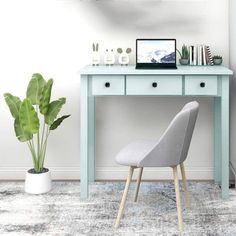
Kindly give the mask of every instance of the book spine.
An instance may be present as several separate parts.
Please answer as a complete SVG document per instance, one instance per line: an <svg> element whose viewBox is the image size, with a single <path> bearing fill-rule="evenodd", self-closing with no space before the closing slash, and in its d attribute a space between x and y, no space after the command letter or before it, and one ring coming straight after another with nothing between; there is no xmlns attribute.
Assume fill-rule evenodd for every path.
<svg viewBox="0 0 236 236"><path fill-rule="evenodd" d="M210 65L209 56L208 55L207 46L205 46L205 50L206 58L206 64L209 65Z"/></svg>
<svg viewBox="0 0 236 236"><path fill-rule="evenodd" d="M193 65L197 65L197 46L196 45L192 48L194 49L194 52L193 55L194 53L193 57L194 57L193 61Z"/></svg>
<svg viewBox="0 0 236 236"><path fill-rule="evenodd" d="M189 46L189 64L192 65L193 65L193 58L192 53L193 55L192 46Z"/></svg>
<svg viewBox="0 0 236 236"><path fill-rule="evenodd" d="M207 65L206 58L206 56L205 45L202 46L203 54L203 65Z"/></svg>
<svg viewBox="0 0 236 236"><path fill-rule="evenodd" d="M206 50L208 55L209 61L209 65L214 65L212 55L210 49L210 47L208 46L206 46Z"/></svg>
<svg viewBox="0 0 236 236"><path fill-rule="evenodd" d="M198 65L202 65L202 47L200 44L198 47Z"/></svg>

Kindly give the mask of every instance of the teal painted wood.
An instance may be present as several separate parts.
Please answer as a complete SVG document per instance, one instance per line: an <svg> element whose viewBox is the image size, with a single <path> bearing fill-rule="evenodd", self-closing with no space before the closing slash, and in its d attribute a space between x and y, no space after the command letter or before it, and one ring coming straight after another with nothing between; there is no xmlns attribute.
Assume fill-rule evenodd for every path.
<svg viewBox="0 0 236 236"><path fill-rule="evenodd" d="M97 75L99 76L92 76L92 94L97 96L102 95L124 95L125 93L125 76L113 75L105 75L101 76Z"/></svg>
<svg viewBox="0 0 236 236"><path fill-rule="evenodd" d="M221 165L222 171L221 182L222 194L222 198L226 200L229 196L229 77L227 76L222 76L221 98L221 129L222 133L221 137L222 153L222 161Z"/></svg>
<svg viewBox="0 0 236 236"><path fill-rule="evenodd" d="M216 96L218 91L218 89L217 85L218 81L217 76L207 75L198 75L196 76L192 75L189 75L185 76L185 95L207 95ZM204 83L204 87L201 87L201 84Z"/></svg>
<svg viewBox="0 0 236 236"><path fill-rule="evenodd" d="M138 75L132 76L134 75L128 75L126 78L126 95L182 95L182 76L170 75L172 76L166 75ZM153 83L156 83L156 87L153 87Z"/></svg>
<svg viewBox="0 0 236 236"><path fill-rule="evenodd" d="M221 145L221 97L215 97L214 100L214 180L216 184L221 184L221 152L222 154ZM221 80L218 82L221 83Z"/></svg>
<svg viewBox="0 0 236 236"><path fill-rule="evenodd" d="M178 66L178 69L168 70L145 70L135 69L135 65L123 66L118 65L110 66L104 66L102 65L97 67L93 66L87 66L81 69L80 72L81 75L109 75L107 74L113 75L111 74L118 75L151 75L156 74L161 75L232 75L234 71L232 71L227 68L223 66Z"/></svg>
<svg viewBox="0 0 236 236"><path fill-rule="evenodd" d="M229 195L228 185L229 183L229 76L233 72L223 66L201 67L179 67L178 70L135 70L133 66L123 67L118 66L110 67L94 67L88 66L81 70L81 199L84 199L88 197L88 190L89 180L94 182L95 174L95 107L94 103L95 97L92 95L125 95L125 78L127 78L131 75L137 77L133 79L144 77L140 81L144 81L149 76L155 75L156 78L161 75L166 76L181 75L182 79L182 91L181 95L185 94L185 88L186 81L189 86L194 86L195 82L187 75L200 75L202 79L209 75L212 81L218 82L217 93L208 92L209 96L214 96L214 126L215 130L214 135L214 165L215 171L214 178L216 182L222 184L222 198L227 199ZM118 94L113 86L109 93L103 91L104 87L99 87L100 86L104 86L104 82L109 78L111 83L116 82L119 88L119 80L123 83ZM99 92L94 92L93 84L91 82L91 77L98 82ZM201 96L207 95L207 93L197 94L191 89L188 95L193 96ZM150 95L140 91L135 95ZM136 90L139 85L134 83ZM166 92L165 95L171 95Z"/></svg>
<svg viewBox="0 0 236 236"><path fill-rule="evenodd" d="M89 171L89 182L94 182L95 180L95 147L96 149L95 140L95 136L96 138L95 131L95 98L92 94L91 78L89 78L89 93L88 97L89 101L89 108L88 112L89 112L88 116L88 120L89 124L88 123L89 135L88 133L89 137L89 167L88 165Z"/></svg>
<svg viewBox="0 0 236 236"><path fill-rule="evenodd" d="M81 135L80 139L81 143L81 156L80 162L81 168L80 166L81 172L81 178L80 182L81 194L81 199L86 199L88 196L88 183L89 179L88 160L88 133L89 135L88 128L88 80L88 76L81 75L81 84L80 82L81 89L81 98L80 96L81 106L81 128L80 126L81 131Z"/></svg>

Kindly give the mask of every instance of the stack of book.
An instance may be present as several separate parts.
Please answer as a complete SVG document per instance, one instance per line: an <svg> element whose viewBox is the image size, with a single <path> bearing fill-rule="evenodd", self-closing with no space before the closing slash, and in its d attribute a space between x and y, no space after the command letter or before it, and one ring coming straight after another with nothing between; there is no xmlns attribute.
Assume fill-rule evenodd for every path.
<svg viewBox="0 0 236 236"><path fill-rule="evenodd" d="M205 45L193 45L189 46L189 51L190 65L213 65L213 61L212 56L210 49L210 47Z"/></svg>

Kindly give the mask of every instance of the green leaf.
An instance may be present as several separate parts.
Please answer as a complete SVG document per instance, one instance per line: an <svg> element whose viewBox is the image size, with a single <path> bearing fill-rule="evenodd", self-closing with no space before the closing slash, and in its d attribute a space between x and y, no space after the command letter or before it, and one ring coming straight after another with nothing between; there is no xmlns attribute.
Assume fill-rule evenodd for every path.
<svg viewBox="0 0 236 236"><path fill-rule="evenodd" d="M23 130L28 133L33 134L38 132L39 130L39 120L36 112L30 100L31 99L25 98L20 107L19 114L19 121Z"/></svg>
<svg viewBox="0 0 236 236"><path fill-rule="evenodd" d="M19 116L19 111L21 103L21 99L20 101L19 97L14 96L9 93L5 93L4 95L5 101L8 106L13 117L16 118Z"/></svg>
<svg viewBox="0 0 236 236"><path fill-rule="evenodd" d="M32 75L32 78L29 83L27 89L27 99L28 97L31 101L32 105L39 105L40 99L44 86L46 83L46 82L43 78L41 74L37 73Z"/></svg>
<svg viewBox="0 0 236 236"><path fill-rule="evenodd" d="M61 117L54 121L52 125L50 126L50 130L54 130L61 124L63 120L71 116L69 115L65 115Z"/></svg>
<svg viewBox="0 0 236 236"><path fill-rule="evenodd" d="M14 127L16 136L17 137L19 141L24 142L25 142L32 139L33 137L33 135L25 131L22 128L19 121L19 118L16 118L14 123Z"/></svg>
<svg viewBox="0 0 236 236"><path fill-rule="evenodd" d="M61 98L58 100L54 101L49 104L48 110L46 114L45 115L45 123L49 125L52 125L57 116L60 111L62 107L65 103L66 102L66 98Z"/></svg>
<svg viewBox="0 0 236 236"><path fill-rule="evenodd" d="M42 95L40 99L40 103L39 106L41 114L45 115L47 113L50 101L51 96L51 92L53 83L53 80L51 79L49 80L48 80L44 87L42 91Z"/></svg>

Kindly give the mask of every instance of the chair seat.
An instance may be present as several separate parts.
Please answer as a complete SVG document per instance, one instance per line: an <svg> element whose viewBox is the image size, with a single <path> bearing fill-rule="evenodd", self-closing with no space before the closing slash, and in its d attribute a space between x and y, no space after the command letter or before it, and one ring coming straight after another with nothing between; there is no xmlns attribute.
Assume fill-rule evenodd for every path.
<svg viewBox="0 0 236 236"><path fill-rule="evenodd" d="M151 152L156 145L157 145L158 141L140 140L141 141L136 141L129 144L120 151L115 158L117 163L123 165L127 166L131 166L138 167L140 162Z"/></svg>

